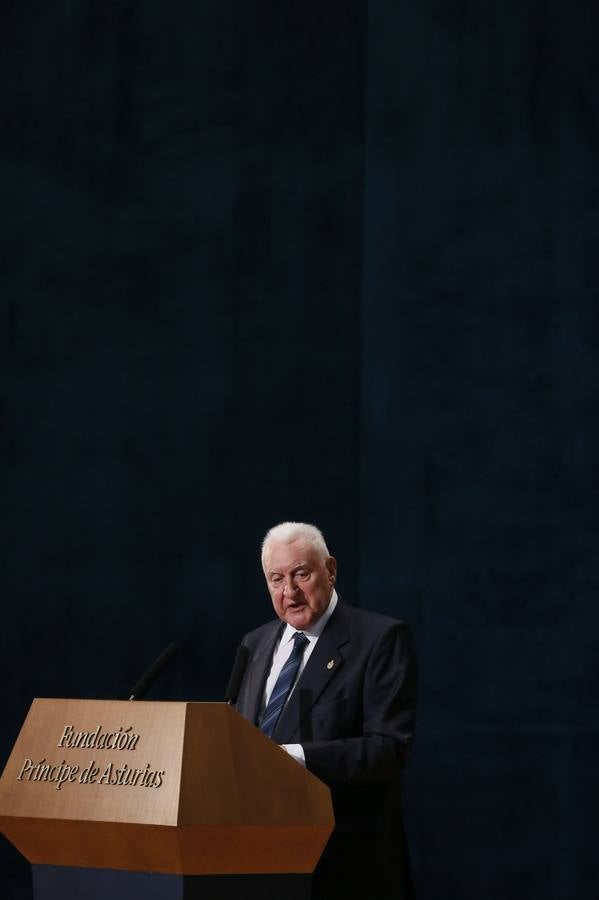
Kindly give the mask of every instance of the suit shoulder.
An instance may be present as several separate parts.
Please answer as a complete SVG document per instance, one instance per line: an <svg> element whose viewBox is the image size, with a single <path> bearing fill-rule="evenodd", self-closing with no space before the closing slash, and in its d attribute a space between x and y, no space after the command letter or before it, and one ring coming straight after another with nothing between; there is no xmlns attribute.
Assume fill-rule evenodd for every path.
<svg viewBox="0 0 599 900"><path fill-rule="evenodd" d="M264 638L270 634L274 633L281 624L280 619L273 619L268 622L249 632L242 638L242 643L250 648L251 648L257 644Z"/></svg>

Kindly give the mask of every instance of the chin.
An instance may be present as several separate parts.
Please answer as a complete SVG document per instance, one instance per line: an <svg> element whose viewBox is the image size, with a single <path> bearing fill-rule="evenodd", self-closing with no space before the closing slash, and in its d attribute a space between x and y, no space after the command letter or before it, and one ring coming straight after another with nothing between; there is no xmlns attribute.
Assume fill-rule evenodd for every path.
<svg viewBox="0 0 599 900"><path fill-rule="evenodd" d="M286 621L295 628L300 629L306 627L311 624L313 617L304 610L296 610L298 611L288 612L286 616Z"/></svg>

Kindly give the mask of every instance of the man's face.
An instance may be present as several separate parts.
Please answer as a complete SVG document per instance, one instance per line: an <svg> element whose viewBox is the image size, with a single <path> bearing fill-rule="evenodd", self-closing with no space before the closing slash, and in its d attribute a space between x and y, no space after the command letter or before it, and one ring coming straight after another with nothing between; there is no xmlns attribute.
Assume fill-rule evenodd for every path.
<svg viewBox="0 0 599 900"><path fill-rule="evenodd" d="M290 543L272 542L264 559L265 576L275 611L279 618L299 630L309 629L322 615L328 607L332 594L336 573L336 560L332 557L323 560L313 546L300 537Z"/></svg>

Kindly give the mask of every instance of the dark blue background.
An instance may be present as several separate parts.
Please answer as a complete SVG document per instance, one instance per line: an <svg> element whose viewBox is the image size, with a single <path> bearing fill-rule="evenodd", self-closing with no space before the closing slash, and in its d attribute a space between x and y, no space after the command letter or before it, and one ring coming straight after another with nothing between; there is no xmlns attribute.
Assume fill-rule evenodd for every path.
<svg viewBox="0 0 599 900"><path fill-rule="evenodd" d="M407 787L407 819L419 900L595 899L598 879L593 798L599 754L597 694L597 280L599 273L599 21L594 4L555 2L305 0L300 4L231 0L61 0L52 4L27 1L3 6L0 32L2 288L1 309L2 685L2 762L6 759L33 696L126 697L131 684L170 639L183 641L181 655L151 696L169 699L220 699L239 636L270 616L256 551L264 530L283 518L319 523L340 563L340 591L347 600L406 619L414 627L422 666L419 731ZM28 865L2 840L2 897L26 898Z"/></svg>

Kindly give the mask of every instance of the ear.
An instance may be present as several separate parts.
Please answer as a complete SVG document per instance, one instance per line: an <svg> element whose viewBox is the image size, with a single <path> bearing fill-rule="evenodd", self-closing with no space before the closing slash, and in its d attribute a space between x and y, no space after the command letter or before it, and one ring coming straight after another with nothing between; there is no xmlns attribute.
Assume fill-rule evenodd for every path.
<svg viewBox="0 0 599 900"><path fill-rule="evenodd" d="M329 576L329 580L333 585L336 579L337 569L337 563L335 558L331 556L326 560L325 565Z"/></svg>

